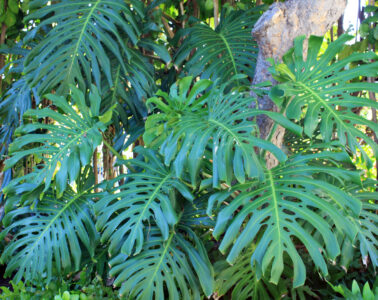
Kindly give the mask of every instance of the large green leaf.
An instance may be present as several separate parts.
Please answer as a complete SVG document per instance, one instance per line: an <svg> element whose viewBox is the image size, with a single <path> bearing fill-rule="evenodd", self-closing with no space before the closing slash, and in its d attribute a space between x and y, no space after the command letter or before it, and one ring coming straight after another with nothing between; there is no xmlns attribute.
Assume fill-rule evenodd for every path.
<svg viewBox="0 0 378 300"><path fill-rule="evenodd" d="M273 169L265 171L266 175L263 181L253 180L234 186L230 191L217 193L209 198L208 212L210 216L214 203L230 202L217 214L217 221L213 234L217 239L222 238L219 250L224 253L231 247L227 260L231 265L238 260L239 254L253 243L257 243L250 262L255 266L258 277L269 269L271 270L270 281L277 284L284 269L284 252L290 257L294 266L294 287L302 285L306 278L306 271L304 263L296 248L298 242L302 243L306 248L315 265L323 274L327 274L327 267L326 258L334 259L339 255L340 250L336 235L337 230L343 231L352 241L357 232L356 226L351 223L350 218L358 218L361 208L361 204L359 200L335 186L312 176L321 173L329 173L342 182L359 181L359 174L334 167L320 166L310 161L317 160L345 158L345 154L324 152L317 154L304 155L299 154ZM323 215L330 216L327 222Z"/></svg>
<svg viewBox="0 0 378 300"><path fill-rule="evenodd" d="M224 296L227 292L232 291L231 298L243 300L248 299L259 299L263 300L278 299L284 294L280 290L280 285L275 285L262 278L258 278L251 266L251 251L245 251L232 266L225 261L217 262L214 268L216 272L218 271L216 278L216 291L218 296Z"/></svg>
<svg viewBox="0 0 378 300"><path fill-rule="evenodd" d="M159 229L152 225L146 233L146 240L141 253L136 256L129 257L121 253L110 261L111 268L110 275L115 277L114 285L118 286L121 285L120 294L128 299L148 300L153 299L181 299L186 300L197 299L201 299L201 295L200 286L206 296L210 297L213 291L213 270L202 242L189 227L183 226L177 226L174 231L171 231L167 239L163 238Z"/></svg>
<svg viewBox="0 0 378 300"><path fill-rule="evenodd" d="M133 84L133 88L128 88L128 83L127 76L124 76L120 65L113 63L112 73L114 80L114 86L109 86L106 82L103 87L101 95L102 97L100 112L110 119L115 131L115 135L114 148L119 151L122 146L125 150L125 140L132 143L135 141L134 134L135 131L140 131L140 127L144 129L144 119L147 115L147 108L144 100L146 95L140 92L147 85L144 81L137 80L139 85ZM136 133L136 139L140 136L142 132ZM153 68L151 64L150 74L153 74Z"/></svg>
<svg viewBox="0 0 378 300"><path fill-rule="evenodd" d="M258 49L257 44L252 38L251 31L255 23L260 16L260 9L254 9L247 11L235 11L226 17L222 16L220 23L214 31L208 24L199 23L186 30L183 34L187 35L174 59L175 64L180 65L195 50L194 54L185 64L185 70L191 75L196 76L200 75L204 78L215 80L219 78L222 83L226 83L231 77L237 74L246 74L249 78L253 78ZM247 78L241 78L233 83L249 85Z"/></svg>
<svg viewBox="0 0 378 300"><path fill-rule="evenodd" d="M126 118L132 116L141 119L141 116L145 117L147 113L145 102L142 97L146 94L141 94L139 90L143 90L142 86L146 86L147 82L139 81L140 86L133 85L133 89L128 89L128 82L127 78L123 73L120 65L114 64L112 66L112 75L114 79L114 83L112 87L107 84L104 84L101 95L102 97L101 108L108 109L115 105L117 105L116 113L120 107L124 108L125 113L120 112L119 116L123 123L127 126L127 121L123 121L123 114L125 114ZM149 72L153 73L153 68L149 68ZM117 125L115 121L115 126Z"/></svg>
<svg viewBox="0 0 378 300"><path fill-rule="evenodd" d="M139 79L132 83L132 88L129 88L129 84L128 77L123 74L121 66L114 60L112 60L112 75L114 79L114 85L110 86L106 81L102 87L101 98L102 98L100 110L104 117L103 120L109 120L114 127L114 131L113 146L118 152L127 149L132 144L143 134L144 128L144 120L147 115L147 109L145 101L146 94L142 91L149 84L144 81ZM148 70L150 74L154 74L153 65L151 64Z"/></svg>
<svg viewBox="0 0 378 300"><path fill-rule="evenodd" d="M181 192L183 196L192 201L192 196L186 186L175 177L173 172L162 163L160 156L151 150L140 148L135 149L141 159L128 162L128 166L138 169L139 167L139 172L129 174L125 176L121 176L119 179L126 177L126 183L113 189L112 193L102 198L95 206L98 216L96 225L98 229L102 231L101 240L103 242L110 241L109 251L112 255L120 251L128 255L137 254L142 251L145 233L148 229L152 221L156 222L157 226L160 229L163 240L167 240L169 236L170 228L178 222L175 205L176 200L175 189Z"/></svg>
<svg viewBox="0 0 378 300"><path fill-rule="evenodd" d="M35 92L27 83L27 76L23 75L24 65L24 59L28 54L31 51L23 48L23 42L18 42L13 47L0 49L0 53L5 56L10 55L13 59L1 70L5 73L4 69L9 68L9 69L6 73L13 76L15 80L12 83L4 92L1 96L0 103L0 122L1 126L0 131L0 155L3 155L7 153L9 144L12 141L14 132L22 121L23 114L32 107L32 102L33 96L36 103L38 104L40 100L38 96Z"/></svg>
<svg viewBox="0 0 378 300"><path fill-rule="evenodd" d="M238 259L233 265L229 265L226 261L220 261L215 263L214 268L216 275L216 285L215 290L218 296L223 296L231 292L231 299L245 300L250 299L268 300L275 299L299 299L303 300L308 298L312 299L311 295L316 298L316 294L312 292L310 286L302 286L298 288L293 288L291 283L292 275L292 269L286 263L283 275L284 275L284 279L280 280L277 285L269 282L269 278L259 277L251 266L251 256L253 252L253 248L249 248L240 255Z"/></svg>
<svg viewBox="0 0 378 300"><path fill-rule="evenodd" d="M27 110L31 108L32 100L32 96L33 94L26 81L23 77L12 84L12 85L4 95L5 96L1 99L0 108L0 120L1 124L0 135L0 141L1 145L0 152L1 155L5 154L8 150L8 147L12 139L14 132L19 125L20 121L23 115Z"/></svg>
<svg viewBox="0 0 378 300"><path fill-rule="evenodd" d="M255 123L250 119L259 114L266 114L283 126L299 134L301 133L301 128L288 120L280 114L272 112L258 110L250 108L251 102L256 100L237 92L225 93L226 85L222 85L219 89L213 85L209 92L205 91L210 87L211 82L207 80L200 80L192 85L192 78L187 76L172 86L169 94L159 91L156 97L150 98L147 103L160 111L152 115L146 120L146 131L144 135L146 146L160 148L160 153L164 155L166 166L172 162L177 176L181 176L183 170L188 169L190 174L192 183L196 184L201 166L205 155L212 161L213 175L213 183L216 187L222 179L230 185L235 176L239 182L244 182L246 177L263 176L263 168L254 147L265 149L274 154L281 162L287 158L282 151L270 142L260 139Z"/></svg>
<svg viewBox="0 0 378 300"><path fill-rule="evenodd" d="M14 281L18 281L22 279L32 283L39 279L45 278L46 282L50 281L53 275L58 274L62 275L69 272L78 271L84 253L94 254L95 243L98 238L90 207L91 197L88 189L77 194L69 188L58 201L55 194L50 190L46 193L40 203L35 207L17 207L7 213L2 223L7 227L1 234L1 240L9 233L14 234L12 241L7 245L1 256L1 261L7 263L6 275L10 275L15 272Z"/></svg>
<svg viewBox="0 0 378 300"><path fill-rule="evenodd" d="M17 129L17 133L25 134L16 139L11 146L9 151L12 155L6 162L6 168L10 168L26 156L33 155L39 158L40 162L31 174L16 179L15 184L24 179L29 186L24 190L33 189L44 183L44 192L50 187L52 179L55 177L58 196L62 194L66 187L68 182L74 181L80 172L81 167L90 163L94 149L102 142L102 136L100 131L105 129L104 123L98 121L101 98L96 88L92 85L92 90L89 95L90 109L86 104L84 94L76 88L72 86L72 91L71 104L65 98L50 94L46 96L62 113L48 108L29 110L24 115L35 119L35 122L27 124ZM48 118L55 123L47 124L38 120L40 118ZM14 186L11 182L6 191L9 191ZM80 112L77 112L72 105L76 105Z"/></svg>
<svg viewBox="0 0 378 300"><path fill-rule="evenodd" d="M358 231L356 238L353 242L354 246L354 250L359 246L363 264L368 265L370 261L374 267L378 267L378 242L377 238L378 232L377 228L378 224L378 217L377 213L378 207L377 200L378 202L378 191L377 193L378 182L373 180L367 180L363 182L364 189L359 188L361 187L351 185L347 187L347 190L352 191L356 198L360 199L362 203L362 209L359 220L352 219L352 222L356 223Z"/></svg>
<svg viewBox="0 0 378 300"><path fill-rule="evenodd" d="M131 7L122 0L69 0L67 1L55 1L51 4L37 10L27 17L27 21L40 19L41 21L33 31L45 32L47 28L51 28L46 35L30 53L27 57L25 63L25 72L31 75L30 85L34 86L41 81L38 90L41 95L55 88L58 92L66 90L69 84L77 84L83 89L94 83L100 88L102 73L111 87L113 83L111 71L111 56L115 57L123 72L132 83L145 82L151 85L152 77L144 59L134 48L138 41L140 35L139 26L135 20L135 14L143 14L138 5Z"/></svg>
<svg viewBox="0 0 378 300"><path fill-rule="evenodd" d="M359 246L363 261L366 266L369 262L368 257L370 257L370 260L374 267L378 267L378 242L377 237L378 233L377 229L378 223L378 218L377 214L378 206L377 204L378 194L377 192L373 193L367 193L359 196L360 199L363 199L363 209L360 218L360 220L356 221L359 226L358 227L357 241L359 242Z"/></svg>
<svg viewBox="0 0 378 300"><path fill-rule="evenodd" d="M337 56L343 49L345 43L354 36L343 35L329 45L324 54L319 55L323 37L311 36L309 40L307 60L303 60L303 46L304 36L296 38L294 42L294 47L283 58L283 64L274 65L272 71L274 78L283 83L275 87L272 91L271 96L278 103L282 102L276 91L283 90L283 96L292 98L286 109L288 118L293 119L304 118L304 131L306 135L312 138L315 131L319 124L322 139L327 142L334 139L339 140L341 144L347 145L351 152L356 153L356 149L360 149L366 161L370 163L370 159L361 146L360 141L362 139L371 146L376 157L378 156L378 147L368 135L358 129L356 125L361 125L369 127L374 131L378 131L378 125L353 112L351 108L360 107L371 107L378 108L378 103L365 98L355 97L352 93L367 90L378 93L378 84L358 81L353 83L351 80L363 76L378 77L378 67L377 56L374 52L362 53L355 53L346 58L338 61ZM350 66L353 62L357 67ZM302 113L303 106L307 109Z"/></svg>

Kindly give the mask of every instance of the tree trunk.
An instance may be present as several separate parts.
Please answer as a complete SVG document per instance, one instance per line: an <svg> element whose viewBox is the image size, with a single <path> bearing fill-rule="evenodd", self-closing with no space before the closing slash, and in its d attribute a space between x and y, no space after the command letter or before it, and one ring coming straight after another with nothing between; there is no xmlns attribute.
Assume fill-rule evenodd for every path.
<svg viewBox="0 0 378 300"><path fill-rule="evenodd" d="M321 36L325 34L344 12L346 5L346 0L289 0L284 3L274 3L260 18L252 31L252 35L257 41L259 48L259 52L253 84L257 84L268 80L276 84L268 71L269 63L265 60L270 57L280 61L282 57L293 45L294 38L300 35L316 35ZM273 143L281 148L285 131L282 127L278 126L274 133L270 133L273 127L273 121L265 116L259 116L257 120L260 130L261 138L265 139L270 136ZM266 96L258 99L259 109L277 111L277 106ZM272 154L268 153L266 157L268 169L276 166L278 162ZM307 47L305 43L304 52L304 57L306 57Z"/></svg>

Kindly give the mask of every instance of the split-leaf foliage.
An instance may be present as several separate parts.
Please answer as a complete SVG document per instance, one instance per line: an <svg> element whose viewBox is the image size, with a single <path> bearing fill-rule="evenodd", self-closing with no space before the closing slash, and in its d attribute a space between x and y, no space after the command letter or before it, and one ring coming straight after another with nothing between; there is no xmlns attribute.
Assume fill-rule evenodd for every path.
<svg viewBox="0 0 378 300"><path fill-rule="evenodd" d="M303 298L316 295L306 284L310 273L327 279L334 264L347 268L359 256L366 267L377 268L377 182L362 180L360 167L369 169L377 156L377 146L362 128L378 131L377 124L351 110L357 107L378 108L378 104L361 95L378 92L376 84L359 82L361 76L373 77L378 75L377 55L372 52L358 53L338 59L345 45L352 37L345 34L322 49L323 37L309 37L307 58L302 57L304 37L296 38L293 47L280 62L271 61L271 72L278 84L269 90L269 95L279 108L279 112L258 110L248 84L253 78L258 49L249 32L264 8L222 10L221 22L215 29L198 19L192 20L170 40L164 33L160 20L171 1L154 1L149 5L137 0L33 1L29 3L31 12L24 21L36 24L26 34L15 65L18 78L1 97L0 120L5 124L0 132L3 144L2 154L7 154L6 168L13 171L13 178L3 190L5 201L1 237L6 242L0 261L6 265L6 275L26 284L45 283L70 277L86 268L114 283L124 299L199 299L213 295L242 299L281 299L283 294ZM310 143L293 151L281 150L269 140L260 138L256 117L262 113L291 133L291 142L307 139ZM126 172L99 182L95 180L96 148L108 148L116 159L115 167ZM266 151L274 155L280 163L271 170L266 167ZM25 161L34 163L28 172L19 171ZM132 159L127 159L124 149L134 146ZM365 164L355 165L355 157L362 157Z"/></svg>

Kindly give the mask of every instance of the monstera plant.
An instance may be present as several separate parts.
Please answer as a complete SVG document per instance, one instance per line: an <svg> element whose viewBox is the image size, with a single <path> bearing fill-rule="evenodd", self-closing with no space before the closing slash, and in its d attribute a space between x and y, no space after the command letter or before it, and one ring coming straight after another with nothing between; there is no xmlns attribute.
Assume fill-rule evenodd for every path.
<svg viewBox="0 0 378 300"><path fill-rule="evenodd" d="M7 127L1 132L4 143L12 142L6 150L5 170L12 173L12 179L5 182L1 238L3 242L1 261L14 282L43 286L76 277L85 272L104 279L126 299L201 299L205 297L241 299L281 299L284 295L294 297L317 296L307 285L311 278L329 279L335 265L347 269L353 260L361 259L366 268L377 268L377 181L363 179L362 172L372 167L378 153L378 148L366 128L378 133L378 126L362 114L356 114L354 109L359 107L378 108L378 104L364 96L367 92L378 93L377 84L361 82L362 77L378 76L377 56L374 52L358 53L339 59L339 55L352 36L344 35L326 46L322 37L310 36L306 59L302 56L305 37L299 36L281 62L272 60L270 71L278 85L263 88L249 85L254 75L258 49L249 32L264 8L224 9L216 29L197 19L192 19L170 39L161 29L176 29L167 9L170 1L125 1L121 0L51 1L31 0L25 24L30 24L17 58L11 68L18 68L19 76L4 94L0 106L2 120ZM263 114L286 129L286 145L281 150L268 139L261 139L256 117ZM279 108L278 112L260 110L255 95L268 94ZM266 162L267 151L276 157L279 165L268 169Z"/></svg>

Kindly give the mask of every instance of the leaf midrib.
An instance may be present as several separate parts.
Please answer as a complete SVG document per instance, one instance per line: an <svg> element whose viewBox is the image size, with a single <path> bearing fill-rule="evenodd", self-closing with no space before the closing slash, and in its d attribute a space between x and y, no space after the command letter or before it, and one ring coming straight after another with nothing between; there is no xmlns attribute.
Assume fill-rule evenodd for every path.
<svg viewBox="0 0 378 300"><path fill-rule="evenodd" d="M64 205L62 209L54 216L46 226L37 239L33 244L33 245L29 251L28 255L26 256L25 260L26 262L33 251L35 247L39 244L39 242L41 239L55 222L64 212L69 207L78 199L89 191L92 187L91 187L79 194L74 197L68 202Z"/></svg>
<svg viewBox="0 0 378 300"><path fill-rule="evenodd" d="M325 108L329 111L339 123L346 131L349 131L344 122L337 114L322 97L319 96L313 89L302 82L300 81L295 81L296 85L297 84L309 93L318 100L320 101L320 102L323 106Z"/></svg>
<svg viewBox="0 0 378 300"><path fill-rule="evenodd" d="M89 21L98 5L101 1L102 0L97 0L96 2L91 9L86 18L81 31L73 54L72 57L71 63L68 69L68 71L66 77L66 81L68 77L69 78L70 78L72 70L76 57L78 53L79 47L81 43L86 29L89 22Z"/></svg>
<svg viewBox="0 0 378 300"><path fill-rule="evenodd" d="M230 56L234 71L234 75L238 74L238 72L236 66L235 60L233 56L233 54L226 39L225 38L222 33L219 33L219 35L226 47L227 51L229 55ZM236 80L236 81L239 87L239 80Z"/></svg>
<svg viewBox="0 0 378 300"><path fill-rule="evenodd" d="M167 241L166 245L158 263L155 269L153 274L150 279L147 285L146 291L147 291L153 282L155 277L157 273L160 269L160 267L162 264L164 260L165 256L167 253L173 238L174 234L175 234L174 231L172 231Z"/></svg>
<svg viewBox="0 0 378 300"><path fill-rule="evenodd" d="M269 180L270 186L272 193L273 206L275 217L275 223L277 228L278 240L278 253L282 253L282 247L281 249L282 244L281 240L282 240L281 236L280 225L279 212L278 205L278 201L276 193L276 189L274 185L274 180L272 174L273 173L269 170L267 170L267 172L269 176Z"/></svg>
<svg viewBox="0 0 378 300"><path fill-rule="evenodd" d="M120 64L117 68L116 76L114 85L113 89L114 88L111 99L111 105L115 104L116 102L117 93L119 81L120 73L120 69L121 65Z"/></svg>
<svg viewBox="0 0 378 300"><path fill-rule="evenodd" d="M228 127L214 119L209 119L208 122L211 123L212 123L222 128L228 132L236 141L237 143L243 150L244 151L243 143L241 142L239 138L236 134L232 132L232 130L228 128Z"/></svg>
<svg viewBox="0 0 378 300"><path fill-rule="evenodd" d="M156 195L164 184L171 176L171 175L172 174L168 173L154 190L143 209L139 216L137 221L134 226L134 229L137 230L139 226L139 225L142 221L145 213L148 208L149 208L151 203L155 198Z"/></svg>
<svg viewBox="0 0 378 300"><path fill-rule="evenodd" d="M64 147L58 150L58 151L52 158L46 166L46 167L49 166L47 169L48 171L54 163L61 155L65 150L69 148L70 145L75 142L79 139L84 135L88 133L89 130L93 128L94 127L89 127L91 128L88 128L84 131L83 131L73 139L68 142ZM42 174L41 172L40 174Z"/></svg>

